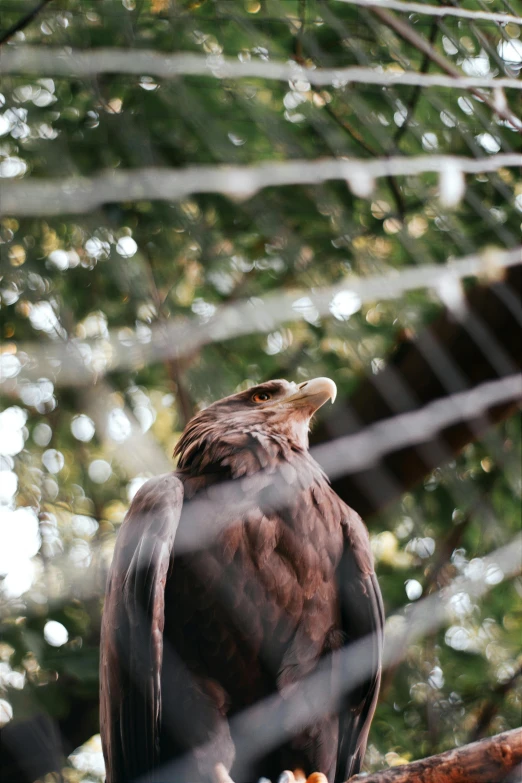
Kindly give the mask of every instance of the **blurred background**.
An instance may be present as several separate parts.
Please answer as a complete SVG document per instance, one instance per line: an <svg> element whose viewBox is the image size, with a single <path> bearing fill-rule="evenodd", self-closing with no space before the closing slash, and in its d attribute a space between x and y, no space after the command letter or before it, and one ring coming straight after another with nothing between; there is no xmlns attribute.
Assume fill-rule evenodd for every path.
<svg viewBox="0 0 522 783"><path fill-rule="evenodd" d="M520 95L522 56L520 5L503 0L454 2L445 16L423 4L324 0L0 0L0 251L1 255L0 572L0 715L7 780L54 780L59 768L65 781L99 783L104 779L98 722L98 647L104 586L116 535L131 497L148 477L173 468L172 450L187 421L202 405L270 378L333 377L340 399L311 435L326 462L333 439L358 434L362 466L335 457L335 487L368 521L390 629L403 627L402 610L440 588L475 582L483 595L453 589L446 624L404 648L401 661L387 670L366 757L368 771L427 756L521 724L522 581L485 556L511 541L520 527L520 298L522 196ZM412 447L412 420L400 420L391 441L370 428L376 421L419 409L428 411ZM464 397L486 386L486 397Z"/></svg>

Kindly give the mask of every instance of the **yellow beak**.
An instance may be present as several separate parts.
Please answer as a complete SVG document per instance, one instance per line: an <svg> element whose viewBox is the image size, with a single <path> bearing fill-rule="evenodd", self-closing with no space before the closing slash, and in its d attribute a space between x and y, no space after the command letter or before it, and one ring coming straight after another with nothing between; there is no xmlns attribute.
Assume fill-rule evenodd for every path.
<svg viewBox="0 0 522 783"><path fill-rule="evenodd" d="M337 393L337 388L335 383L330 379L326 377L319 377L299 384L298 391L281 401L284 405L290 404L294 407L305 407L310 408L312 413L319 409L328 400L335 401Z"/></svg>

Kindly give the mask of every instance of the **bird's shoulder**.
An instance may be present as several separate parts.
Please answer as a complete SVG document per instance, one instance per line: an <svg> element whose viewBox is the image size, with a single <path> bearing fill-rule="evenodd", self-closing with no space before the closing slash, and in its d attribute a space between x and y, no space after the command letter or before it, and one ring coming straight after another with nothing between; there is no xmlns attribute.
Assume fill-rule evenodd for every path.
<svg viewBox="0 0 522 783"><path fill-rule="evenodd" d="M113 561L108 586L109 591L114 580L123 579L131 563L137 564L138 559L136 553L143 557L144 553L156 545L164 545L170 551L176 532L183 505L183 484L174 472L164 474L148 479L134 495L117 537Z"/></svg>
<svg viewBox="0 0 522 783"><path fill-rule="evenodd" d="M134 514L160 507L175 502L182 502L183 498L183 483L175 472L169 472L148 479L138 490L131 501L128 514Z"/></svg>

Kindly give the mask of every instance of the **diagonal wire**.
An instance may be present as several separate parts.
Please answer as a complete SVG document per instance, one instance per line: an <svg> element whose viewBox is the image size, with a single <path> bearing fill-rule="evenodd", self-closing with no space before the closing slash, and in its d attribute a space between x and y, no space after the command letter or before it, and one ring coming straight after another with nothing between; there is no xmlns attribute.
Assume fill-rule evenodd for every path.
<svg viewBox="0 0 522 783"><path fill-rule="evenodd" d="M254 759L265 754L321 717L338 709L342 696L372 675L372 637L367 637L322 659L313 673L299 682L299 689L289 694L275 694L234 716L230 721L231 734L236 746L235 766L245 767ZM386 627L383 660L383 669L396 664L404 658L408 647L417 640L436 631L447 623L450 617L449 605L452 598L463 592L478 600L489 592L491 586L484 581L471 578L457 578L450 586L411 605L395 616L400 622L390 624ZM504 580L516 577L522 570L520 554L522 538L519 534L508 544L498 549L483 559L484 571L493 566L501 570ZM160 773L166 779L179 780L186 761L183 759L161 768ZM332 690L331 683L332 671L338 667L343 673L343 679Z"/></svg>
<svg viewBox="0 0 522 783"><path fill-rule="evenodd" d="M341 475L355 473L377 464L385 455L410 445L422 444L457 422L477 420L489 409L506 402L520 402L522 398L522 374L515 374L501 379L481 384L473 389L455 393L425 405L420 409L397 415L380 421L355 434L342 437L314 447L309 451L331 480ZM216 508L222 508L231 490L236 497L248 496L251 484L248 478L220 483L212 488L211 498L193 499L186 505L191 524L180 529L176 543L178 552L189 551L207 546L223 529L214 519ZM271 502L275 508L284 507L293 496L294 492L278 474L270 474Z"/></svg>
<svg viewBox="0 0 522 783"><path fill-rule="evenodd" d="M422 6L426 9L431 7L429 6L423 5L425 6ZM380 3L374 3L374 5L378 5ZM407 422L406 421L406 426L408 426ZM349 291L350 289L348 288L347 290ZM415 5L419 5L417 4L412 4ZM452 15L456 15L458 14L454 14ZM402 6L401 9L399 10L402 10ZM486 266L487 268L487 263ZM440 15L442 15L441 13ZM332 70L334 70L333 68ZM382 6L382 3L381 4ZM440 270L440 267L439 268ZM430 350L431 352L431 349Z"/></svg>
<svg viewBox="0 0 522 783"><path fill-rule="evenodd" d="M496 22L502 24L512 22L516 24L522 24L522 17L514 15L501 13L476 11L447 6L436 6L426 3L408 2L405 0L338 0L336 1L356 6L360 6L370 8L377 7L389 9L405 13L417 13L437 17L444 17L449 16L464 19Z"/></svg>
<svg viewBox="0 0 522 783"><path fill-rule="evenodd" d="M461 72L449 60L430 44L428 40L419 35L413 27L406 22L383 9L375 7L371 10L384 24L392 29L396 34L415 47L418 51L428 55L432 61L448 74L457 78L461 77ZM494 112L504 119L518 126L519 122L517 117L512 113L508 107L500 104L495 98L491 98L476 88L470 88L472 93L481 100Z"/></svg>
<svg viewBox="0 0 522 783"><path fill-rule="evenodd" d="M366 55L350 33L345 24L332 13L329 7L322 6L323 14L330 24L349 44L350 48L354 53L358 62L367 65L369 61ZM478 208L485 220L495 232L505 234L504 229L495 224L490 215L468 189L465 193L464 197L474 209ZM462 123L458 123L456 128L476 158L484 154L477 142L469 133ZM358 113L359 118L364 122L369 132L373 133L378 129L384 137L384 149L386 144L387 138L377 124L365 119L372 116L370 111L359 108ZM469 242L463 226L460 230L451 232L453 237L459 245L459 252L470 252L470 248L462 245ZM394 112L400 105L398 96L395 90L391 89L383 91L384 98ZM511 194L506 191L506 186L494 172L491 177L492 184L502 195L504 199L510 198ZM484 128L489 131L490 127L482 110L477 100L474 110ZM425 94L425 100L431 101L439 110L447 110L447 106L443 104L434 97ZM420 144L423 140L423 131L411 123L410 129ZM364 10L364 14L367 19L367 24L371 26L372 19L369 13ZM392 43L387 43L394 51L396 57L401 53ZM422 251L425 256L428 249L425 246ZM435 205L431 201L430 207L435 210ZM432 52L430 47L426 54ZM457 48L461 48L460 42ZM421 195L421 201L425 199Z"/></svg>
<svg viewBox="0 0 522 783"><path fill-rule="evenodd" d="M285 62L255 60L240 61L236 58L219 55L203 55L185 52L170 54L152 50L135 49L131 59L126 49L102 48L84 50L24 45L10 48L2 54L0 62L0 73L21 74L46 73L68 78L78 78L103 73L113 73L139 76L145 74L172 80L181 76L202 76L213 77L219 80L253 78L286 82L300 80L306 81L313 85L341 87L349 83L358 83L370 85L456 88L466 90L479 88L492 89L522 89L521 81L510 77L488 77L457 75L431 74L395 69L386 71L381 68L368 68L358 66L331 68L305 68L293 61Z"/></svg>
<svg viewBox="0 0 522 783"><path fill-rule="evenodd" d="M393 299L403 293L421 288L431 288L438 290L463 278L474 276L494 277L504 268L522 263L522 245L509 251L491 250L483 255L472 255L440 265L426 265L394 271L387 274L364 277L353 276L333 285L312 291L296 290L270 294L261 299L247 299L222 306L209 320L181 319L154 327L145 342L141 335L126 331L122 337L117 331L111 332L108 340L91 341L74 339L64 342L46 342L45 347L36 343L20 343L17 347L18 354L32 357L23 373L31 377L50 376L56 384L72 386L94 381L105 373L119 369L139 367L159 360L191 354L201 346L257 332L270 332L282 323L295 321L310 313L315 317L328 316L339 306L342 319L359 310L362 304L373 301ZM97 356L96 364L92 365L94 352ZM342 307L347 307L346 316L342 315Z"/></svg>
<svg viewBox="0 0 522 783"><path fill-rule="evenodd" d="M355 474L378 463L386 455L409 445L422 444L453 424L466 421L472 425L482 417L487 410L504 403L522 401L522 374L518 374L481 384L474 389L458 392L428 404L419 409L382 420L353 435L341 437L310 449L311 456L332 480L341 475ZM230 522L216 519L216 509L224 508L232 502L239 508L251 494L251 482L248 477L223 482L212 487L208 497L185 501L183 514L188 523L178 529L176 537L176 553L181 554L201 550L210 546ZM284 509L294 498L294 489L277 472L269 474L271 506L276 510ZM81 571L72 570L64 562L64 571L67 575L67 591L81 587L82 595L89 595L89 577ZM151 454L160 447L150 434L135 432L135 450L152 448ZM128 470L128 457L123 453L130 449L126 442L112 445L114 456ZM97 423L102 441L107 441L107 416L98 416ZM166 464L163 455L158 462L150 463L150 468L161 472ZM95 590L99 590L100 576L96 568L91 577ZM142 524L148 523L145 516Z"/></svg>
<svg viewBox="0 0 522 783"><path fill-rule="evenodd" d="M220 193L248 199L258 191L270 187L317 184L329 180L345 180L356 195L369 197L372 193L375 179L392 176L415 176L431 172L443 175L473 174L496 171L501 168L522 166L522 153L501 153L478 159L447 155L378 158L373 160L351 158L335 159L268 161L247 166L198 165L177 169L145 168L126 171L109 171L90 178L42 179L4 184L0 214L22 216L71 214L87 212L104 203L139 200L179 200L193 193Z"/></svg>

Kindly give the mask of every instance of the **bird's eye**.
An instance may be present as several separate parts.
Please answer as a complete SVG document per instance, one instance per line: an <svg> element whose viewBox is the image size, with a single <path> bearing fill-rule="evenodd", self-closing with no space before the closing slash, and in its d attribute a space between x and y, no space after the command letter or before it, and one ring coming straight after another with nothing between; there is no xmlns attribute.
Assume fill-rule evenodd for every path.
<svg viewBox="0 0 522 783"><path fill-rule="evenodd" d="M253 395L252 400L257 403L264 402L268 401L271 397L270 393L264 392L258 392Z"/></svg>

